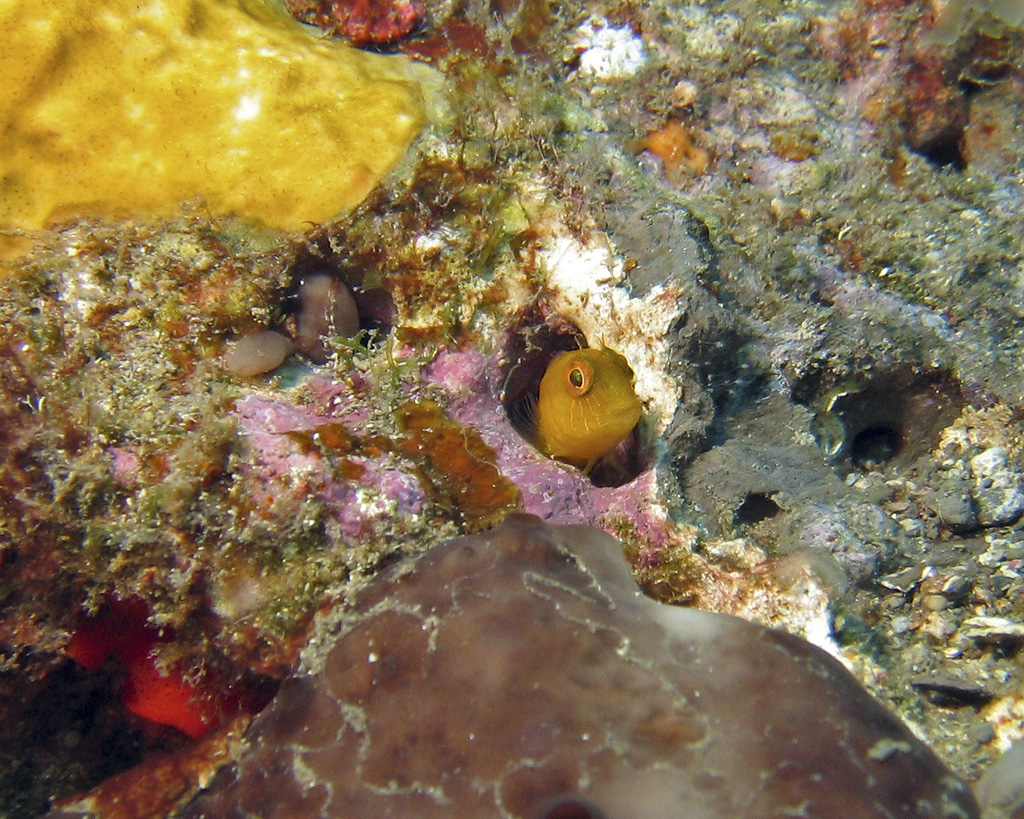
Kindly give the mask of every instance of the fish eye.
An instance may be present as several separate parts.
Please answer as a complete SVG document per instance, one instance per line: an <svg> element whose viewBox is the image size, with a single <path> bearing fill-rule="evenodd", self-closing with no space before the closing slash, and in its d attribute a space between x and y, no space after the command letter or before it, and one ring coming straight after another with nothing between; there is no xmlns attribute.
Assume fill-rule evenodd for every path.
<svg viewBox="0 0 1024 819"><path fill-rule="evenodd" d="M589 363L581 360L572 360L566 365L565 374L566 389L572 396L579 397L585 395L591 389L593 378L593 369Z"/></svg>

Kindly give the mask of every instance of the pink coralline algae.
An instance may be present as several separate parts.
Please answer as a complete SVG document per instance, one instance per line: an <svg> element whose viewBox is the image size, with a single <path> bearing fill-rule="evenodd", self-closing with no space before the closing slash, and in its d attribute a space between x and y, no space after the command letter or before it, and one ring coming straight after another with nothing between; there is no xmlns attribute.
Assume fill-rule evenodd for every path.
<svg viewBox="0 0 1024 819"><path fill-rule="evenodd" d="M578 817L723 819L727 817L978 817L978 809L967 787L832 658L797 637L724 615L662 605L640 595L616 541L592 528L550 526L529 515L514 515L494 531L453 540L378 574L347 607L327 616L297 672L249 729L246 748L185 811L187 819L230 817L373 817L548 819Z"/></svg>
<svg viewBox="0 0 1024 819"><path fill-rule="evenodd" d="M353 541L378 528L387 528L393 515L415 516L422 511L424 498L416 479L396 457L386 452L364 453L352 431L367 421L365 406L342 386L325 379L312 379L305 388L309 405L299 405L270 396L253 394L237 402L235 412L242 436L255 455L254 462L242 470L250 482L249 501L252 507L270 519L282 515L298 518L310 497L328 504L336 518L331 537Z"/></svg>
<svg viewBox="0 0 1024 819"><path fill-rule="evenodd" d="M444 393L448 410L452 418L479 431L482 438L495 451L497 465L501 473L511 479L522 490L522 510L553 523L585 522L598 523L601 509L595 505L591 484L580 471L562 465L540 454L515 431L506 417L500 401L501 383L500 369L495 361L477 350L442 350L429 367L428 380Z"/></svg>
<svg viewBox="0 0 1024 819"><path fill-rule="evenodd" d="M501 369L497 362L475 349L453 351L442 350L429 367L428 380L444 393L446 406L452 418L479 431L482 438L496 453L496 462L502 475L509 477L521 489L523 510L550 523L587 523L613 531L619 521L627 521L633 536L649 548L658 548L680 541L678 528L667 520L656 497L656 477L653 470L645 471L621 486L597 488L580 470L561 464L542 455L516 432L505 416L501 403Z"/></svg>

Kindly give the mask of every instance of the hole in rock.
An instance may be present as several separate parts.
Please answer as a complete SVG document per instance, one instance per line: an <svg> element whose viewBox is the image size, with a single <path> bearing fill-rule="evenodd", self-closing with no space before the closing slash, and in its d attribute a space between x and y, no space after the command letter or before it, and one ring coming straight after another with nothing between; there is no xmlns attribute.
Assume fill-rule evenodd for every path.
<svg viewBox="0 0 1024 819"><path fill-rule="evenodd" d="M522 319L519 328L511 334L504 357L502 401L507 417L515 430L525 439L532 442L535 437L535 415L540 382L551 360L560 353L586 347L585 337L573 324L555 314L546 320L538 306L529 309Z"/></svg>
<svg viewBox="0 0 1024 819"><path fill-rule="evenodd" d="M831 398L828 409L818 415L818 441L826 455L834 459L840 472L878 470L897 474L909 469L922 458L929 456L937 444L941 431L955 420L966 403L958 382L944 373L933 371L922 373L908 368L877 375L861 388L841 393ZM827 436L821 434L821 430L828 430Z"/></svg>
<svg viewBox="0 0 1024 819"><path fill-rule="evenodd" d="M752 525L775 516L781 509L771 496L763 493L753 492L747 494L743 502L734 512L734 523L738 525Z"/></svg>
<svg viewBox="0 0 1024 819"><path fill-rule="evenodd" d="M502 402L507 418L515 430L534 447L538 446L538 417L540 410L540 384L554 359L562 353L589 348L586 339L576 326L557 314L548 314L542 306L535 305L526 311L511 334L504 354ZM643 450L641 433L643 422L643 418L610 452L598 458L587 474L593 485L604 487L619 486L632 480L646 468L646 456ZM567 410L564 417L555 420L570 423L570 414Z"/></svg>
<svg viewBox="0 0 1024 819"><path fill-rule="evenodd" d="M903 437L901 431L889 426L877 426L867 428L858 433L853 439L850 445L850 459L853 466L861 470L870 471L886 464L899 454Z"/></svg>
<svg viewBox="0 0 1024 819"><path fill-rule="evenodd" d="M344 359L348 352L371 345L390 331L393 314L393 303L387 291L379 287L368 287L366 272L340 265L326 253L314 247L304 247L283 273L291 283L280 293L280 301L274 305L267 328L240 337L224 356L227 370L244 377L253 377L274 371L295 352L314 364L325 364L336 351Z"/></svg>
<svg viewBox="0 0 1024 819"><path fill-rule="evenodd" d="M373 258L347 259L334 252L328 238L320 237L299 249L288 270L291 281L289 293L281 309L284 315L283 328L303 350L302 333L309 334L311 325L308 314L314 314L314 320L340 331L342 335L359 331L375 332L379 339L391 331L394 319L394 305L390 293L380 284ZM349 297L357 315L352 317L346 307ZM318 350L314 349L311 359L317 361ZM339 295L341 287L345 292Z"/></svg>
<svg viewBox="0 0 1024 819"><path fill-rule="evenodd" d="M963 130L950 130L942 132L939 136L918 146L915 151L937 167L948 167L958 171L963 171L966 167L966 161L963 154Z"/></svg>
<svg viewBox="0 0 1024 819"><path fill-rule="evenodd" d="M561 798L545 808L539 815L539 819L604 819L604 814L593 804L585 800L573 797L574 798Z"/></svg>

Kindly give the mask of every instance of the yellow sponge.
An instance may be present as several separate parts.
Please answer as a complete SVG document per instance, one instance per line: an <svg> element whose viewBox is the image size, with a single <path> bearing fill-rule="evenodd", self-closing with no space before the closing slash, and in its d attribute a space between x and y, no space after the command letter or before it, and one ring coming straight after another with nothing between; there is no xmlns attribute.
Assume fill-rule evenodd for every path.
<svg viewBox="0 0 1024 819"><path fill-rule="evenodd" d="M0 227L35 228L65 214L115 211L162 213L191 198L204 196L211 212L254 217L273 227L295 229L310 221L324 221L357 204L404 153L425 119L417 68L404 58L369 54L316 37L282 11L260 0L64 0L59 3L7 0L0 7L4 45L0 52L0 145Z"/></svg>

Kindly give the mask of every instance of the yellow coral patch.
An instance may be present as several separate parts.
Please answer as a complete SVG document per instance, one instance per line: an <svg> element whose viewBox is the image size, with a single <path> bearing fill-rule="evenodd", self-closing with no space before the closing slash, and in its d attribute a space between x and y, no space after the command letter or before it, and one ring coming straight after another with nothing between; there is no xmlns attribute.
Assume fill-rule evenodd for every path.
<svg viewBox="0 0 1024 819"><path fill-rule="evenodd" d="M421 90L412 65L403 58L368 54L317 38L283 12L260 0L79 0L43 3L32 0L4 0L0 5L0 26L4 40L0 55L0 145L0 226L35 228L64 213L121 211L166 212L183 200L204 196L211 211L259 218L273 227L298 228L308 221L324 221L357 204L403 154L424 120Z"/></svg>

